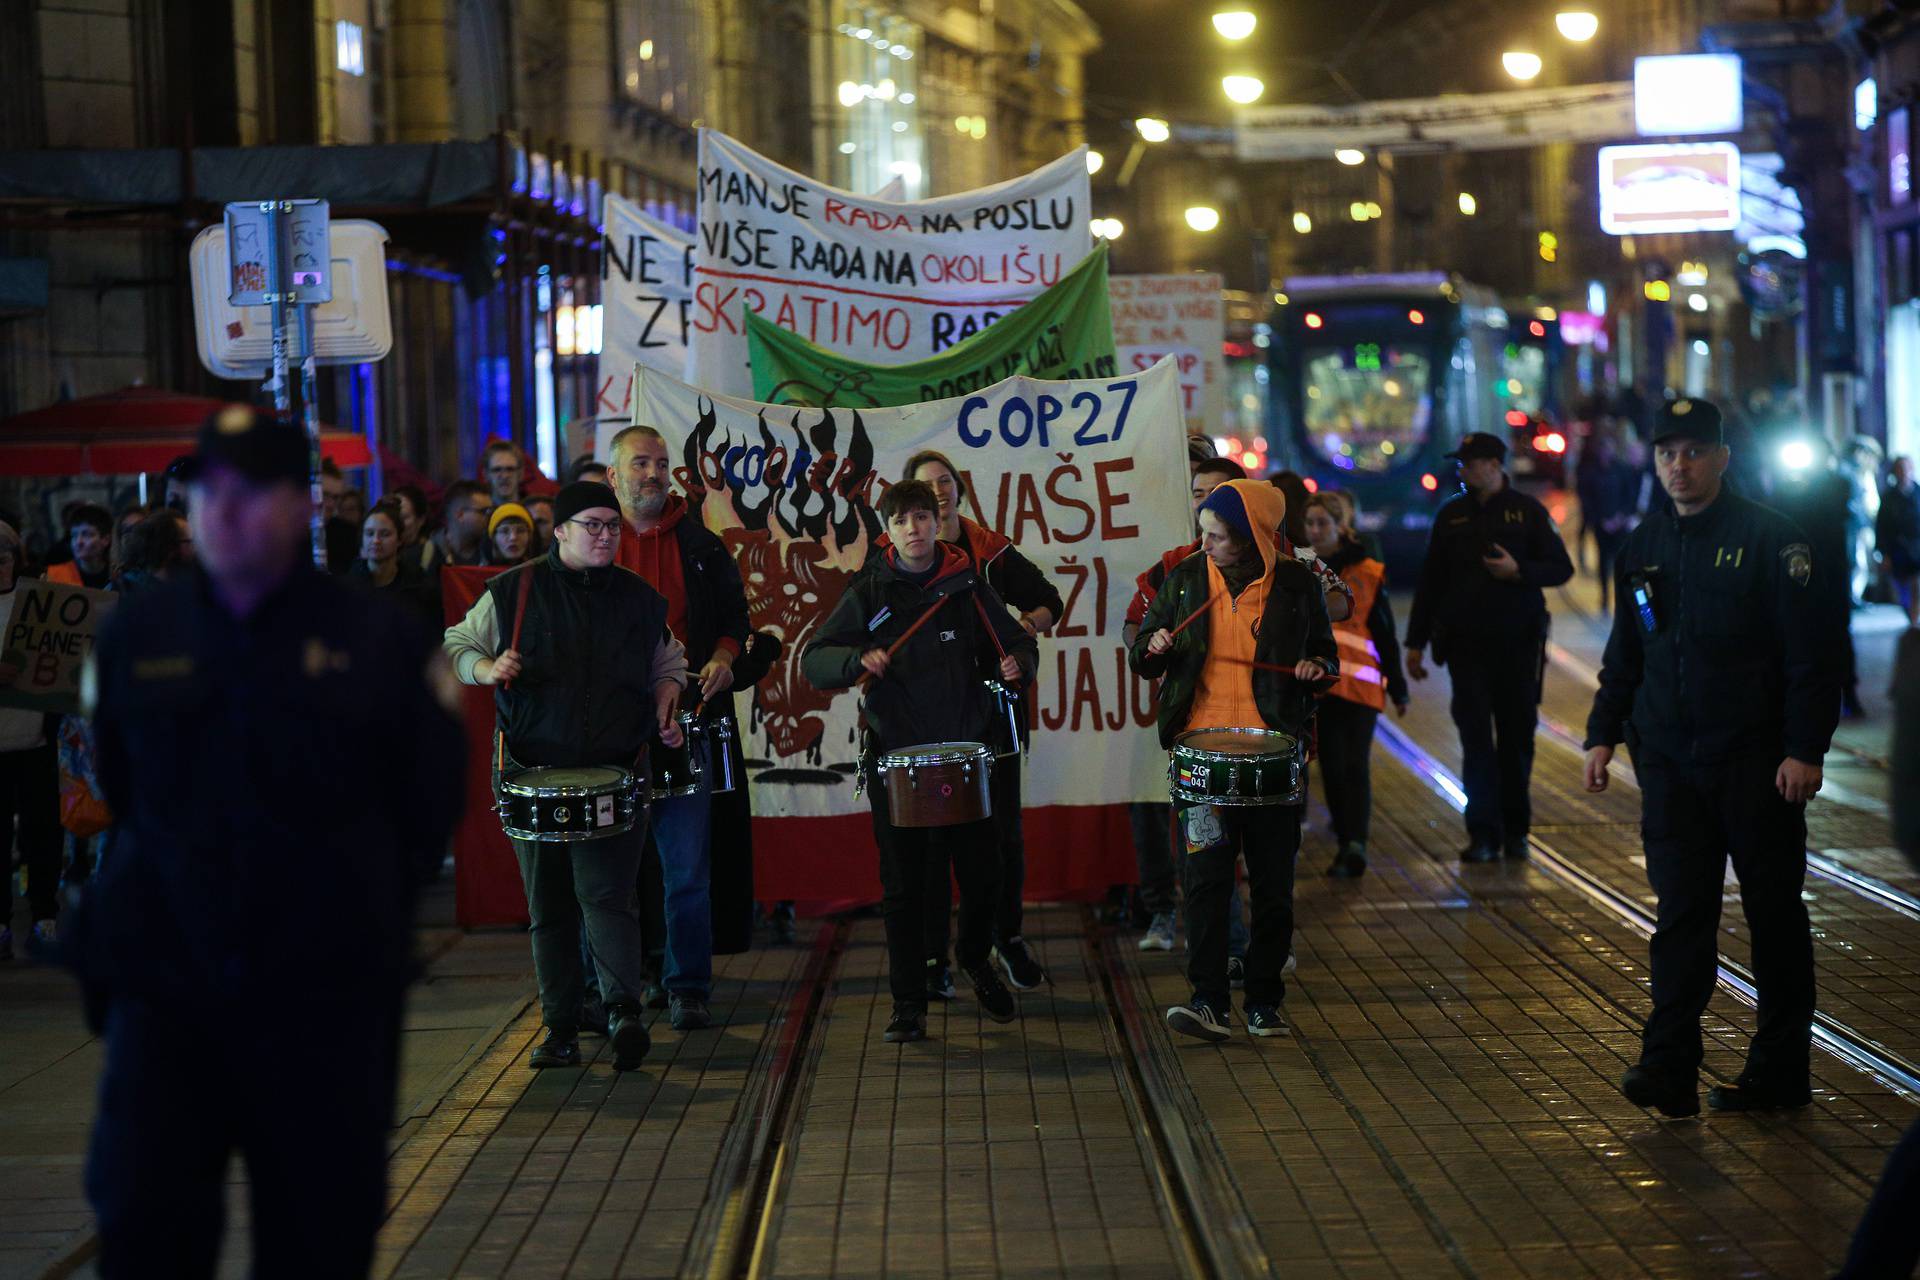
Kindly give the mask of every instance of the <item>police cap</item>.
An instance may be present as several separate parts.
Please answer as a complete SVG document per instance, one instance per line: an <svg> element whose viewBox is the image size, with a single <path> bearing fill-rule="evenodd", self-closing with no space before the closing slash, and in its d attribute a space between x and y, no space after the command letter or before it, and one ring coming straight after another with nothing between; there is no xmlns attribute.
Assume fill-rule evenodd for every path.
<svg viewBox="0 0 1920 1280"><path fill-rule="evenodd" d="M1655 445L1669 439L1684 439L1715 446L1724 444L1722 414L1715 404L1704 399L1680 398L1662 405L1656 415L1651 441Z"/></svg>
<svg viewBox="0 0 1920 1280"><path fill-rule="evenodd" d="M212 466L227 467L255 484L282 482L305 486L310 480L309 446L306 434L273 414L247 405L237 403L225 405L208 415L199 432L195 454L188 459L180 474L190 481L203 477Z"/></svg>
<svg viewBox="0 0 1920 1280"><path fill-rule="evenodd" d="M1506 444L1497 436L1489 433L1474 432L1464 436L1456 448L1444 456L1461 461L1489 458L1504 462L1508 452Z"/></svg>

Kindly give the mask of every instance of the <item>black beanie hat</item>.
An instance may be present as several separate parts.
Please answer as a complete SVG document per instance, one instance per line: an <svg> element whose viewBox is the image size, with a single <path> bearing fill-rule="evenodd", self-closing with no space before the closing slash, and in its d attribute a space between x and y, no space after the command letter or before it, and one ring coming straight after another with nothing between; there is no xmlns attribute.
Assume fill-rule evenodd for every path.
<svg viewBox="0 0 1920 1280"><path fill-rule="evenodd" d="M584 511L597 508L608 508L618 513L620 509L617 497L611 487L605 483L583 480L568 484L558 490L553 499L555 526L565 523Z"/></svg>

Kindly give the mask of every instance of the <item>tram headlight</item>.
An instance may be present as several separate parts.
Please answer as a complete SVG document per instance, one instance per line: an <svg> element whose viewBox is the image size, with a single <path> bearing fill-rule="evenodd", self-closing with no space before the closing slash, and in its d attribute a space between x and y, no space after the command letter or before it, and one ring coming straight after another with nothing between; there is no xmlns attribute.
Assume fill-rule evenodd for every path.
<svg viewBox="0 0 1920 1280"><path fill-rule="evenodd" d="M1793 439L1785 442L1778 449L1777 458L1783 468L1791 472L1802 472L1812 468L1816 460L1816 453L1811 443L1803 439Z"/></svg>

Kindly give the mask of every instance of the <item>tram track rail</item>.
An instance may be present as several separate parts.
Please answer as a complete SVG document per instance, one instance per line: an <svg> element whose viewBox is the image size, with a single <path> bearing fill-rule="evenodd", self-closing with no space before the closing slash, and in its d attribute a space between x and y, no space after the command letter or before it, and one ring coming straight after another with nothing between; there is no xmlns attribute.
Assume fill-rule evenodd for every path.
<svg viewBox="0 0 1920 1280"><path fill-rule="evenodd" d="M1100 926L1092 907L1085 907L1081 912L1090 962L1106 1012L1101 1024L1138 1140L1165 1203L1183 1275L1198 1280L1225 1280L1230 1277L1271 1277L1276 1273L1244 1198L1231 1179L1227 1161L1213 1139L1204 1114L1183 1078L1184 1074L1145 1008L1115 931Z"/></svg>
<svg viewBox="0 0 1920 1280"><path fill-rule="evenodd" d="M1866 1036L1832 1016L1815 1009L1813 1035L1814 1045L1909 1100L1920 1101L1920 1065ZM1584 868L1535 832L1528 834L1533 866L1574 890L1644 937L1653 936L1656 917L1644 902ZM1456 810L1464 810L1466 797L1457 776L1395 723L1380 724L1379 739L1418 778ZM1757 992L1751 970L1722 952L1716 955L1719 986L1750 1007L1757 1007Z"/></svg>

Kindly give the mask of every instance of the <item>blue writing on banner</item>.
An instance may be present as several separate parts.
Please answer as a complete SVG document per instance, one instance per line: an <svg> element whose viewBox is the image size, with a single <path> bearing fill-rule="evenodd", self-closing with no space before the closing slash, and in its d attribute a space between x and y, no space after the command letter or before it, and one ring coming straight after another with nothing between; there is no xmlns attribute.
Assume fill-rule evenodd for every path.
<svg viewBox="0 0 1920 1280"><path fill-rule="evenodd" d="M974 449L988 447L996 433L1003 442L1017 448L1032 444L1044 449L1054 448L1051 426L1065 415L1068 408L1085 411L1085 418L1074 433L1072 443L1077 447L1120 442L1138 387L1137 380L1129 379L1107 385L1105 396L1091 390L1082 390L1066 406L1055 396L1041 391L1034 399L1012 396L1001 404L995 425L975 421L976 414L991 407L988 397L977 395L964 400L955 426L961 442ZM1110 432L1104 428L1102 413L1117 395L1118 402L1112 413ZM1097 424L1103 428L1099 434L1091 434Z"/></svg>

